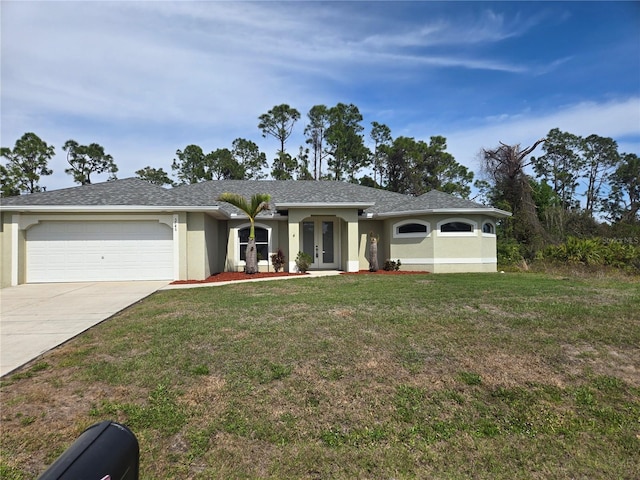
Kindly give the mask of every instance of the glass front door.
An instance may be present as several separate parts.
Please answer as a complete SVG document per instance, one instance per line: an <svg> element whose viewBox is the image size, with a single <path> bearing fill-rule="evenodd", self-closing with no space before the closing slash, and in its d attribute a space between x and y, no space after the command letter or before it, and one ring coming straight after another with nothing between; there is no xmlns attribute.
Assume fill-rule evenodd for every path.
<svg viewBox="0 0 640 480"><path fill-rule="evenodd" d="M317 269L323 269L338 268L337 241L337 230L335 220L331 219L320 220L322 219L304 221L302 226L303 238L303 252L311 256L313 260L310 268Z"/></svg>

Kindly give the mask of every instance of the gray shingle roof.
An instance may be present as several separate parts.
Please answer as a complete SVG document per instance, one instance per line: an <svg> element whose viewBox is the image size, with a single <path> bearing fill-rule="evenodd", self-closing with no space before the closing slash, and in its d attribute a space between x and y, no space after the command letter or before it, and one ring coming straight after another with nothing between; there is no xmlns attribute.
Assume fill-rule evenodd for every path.
<svg viewBox="0 0 640 480"><path fill-rule="evenodd" d="M171 191L137 178L124 179L105 182L19 196L2 198L1 202L3 206L106 206L110 205L117 206L127 205L132 206L138 205L143 206L162 206L175 204L175 196Z"/></svg>
<svg viewBox="0 0 640 480"><path fill-rule="evenodd" d="M401 215L405 213L449 209L485 210L489 208L475 202L437 191L431 191L419 197L413 197L397 193L343 182L329 181L268 181L232 180L210 181L167 189L149 183L137 178L128 178L113 181L21 196L2 198L1 207L18 207L85 206L132 206L169 207L187 211L191 208L217 208L228 214L239 212L235 207L217 200L223 192L237 193L248 198L257 193L271 194L272 209L294 205L308 204L312 205L331 204L359 205L369 215Z"/></svg>

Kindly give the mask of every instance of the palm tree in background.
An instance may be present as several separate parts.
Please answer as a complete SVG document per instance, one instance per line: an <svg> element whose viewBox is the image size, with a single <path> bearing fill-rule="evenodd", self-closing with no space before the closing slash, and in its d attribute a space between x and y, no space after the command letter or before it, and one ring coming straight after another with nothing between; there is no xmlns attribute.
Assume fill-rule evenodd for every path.
<svg viewBox="0 0 640 480"><path fill-rule="evenodd" d="M255 241L255 219L259 213L269 209L270 194L256 194L252 196L250 203L246 198L241 195L233 193L224 193L219 196L218 200L228 203L243 211L248 217L250 221L250 232L246 250L246 258L245 273L250 274L254 274L258 272L258 266L257 251Z"/></svg>

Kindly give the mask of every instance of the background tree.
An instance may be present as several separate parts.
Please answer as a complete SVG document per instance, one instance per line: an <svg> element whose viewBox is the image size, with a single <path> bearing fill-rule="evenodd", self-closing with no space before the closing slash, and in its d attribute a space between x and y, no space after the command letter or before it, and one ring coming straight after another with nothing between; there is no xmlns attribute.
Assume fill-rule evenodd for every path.
<svg viewBox="0 0 640 480"><path fill-rule="evenodd" d="M271 173L272 178L276 180L294 180L294 175L298 167L297 159L292 157L291 155L283 151L279 151L276 158L273 163Z"/></svg>
<svg viewBox="0 0 640 480"><path fill-rule="evenodd" d="M269 209L270 194L257 194L253 195L250 202L244 197L238 194L230 193L223 193L217 200L227 202L241 210L246 214L250 222L250 232L246 250L246 256L245 273L254 274L258 272L258 268L257 251L255 241L255 219L259 213Z"/></svg>
<svg viewBox="0 0 640 480"><path fill-rule="evenodd" d="M184 150L176 150L177 159L173 159L172 168L180 184L194 184L200 181L212 179L205 160L205 155L201 147L192 144L187 146Z"/></svg>
<svg viewBox="0 0 640 480"><path fill-rule="evenodd" d="M241 180L245 178L245 170L244 166L240 164L232 152L226 148L221 148L209 153L204 157L205 173L203 180L209 180L213 179L220 180Z"/></svg>
<svg viewBox="0 0 640 480"><path fill-rule="evenodd" d="M152 184L162 186L166 185L173 186L176 184L162 168L157 169L147 166L142 169L138 170L135 172L138 177L139 178L148 182Z"/></svg>
<svg viewBox="0 0 640 480"><path fill-rule="evenodd" d="M344 173L353 182L358 171L367 165L369 160L369 152L364 143L364 138L361 133L364 129L360 124L363 118L356 106L352 104L348 105L339 102L335 107L329 108L329 126L326 132L327 149L331 156L329 160L329 170L333 173L333 180L342 180Z"/></svg>
<svg viewBox="0 0 640 480"><path fill-rule="evenodd" d="M305 128L304 133L306 137L306 143L310 145L314 163L314 168L313 175L314 179L319 180L322 176L322 162L326 154L324 150L325 146L325 138L327 129L329 125L329 109L324 105L315 105L310 110L307 115L309 122Z"/></svg>
<svg viewBox="0 0 640 480"><path fill-rule="evenodd" d="M49 145L32 132L28 132L15 142L13 150L6 148L0 148L0 155L7 159L7 164L2 173L3 181L3 196L8 196L12 193L17 195L22 192L29 193L39 192L44 189L39 185L40 177L50 175L54 172L48 168L48 161L54 156L55 148Z"/></svg>
<svg viewBox="0 0 640 480"><path fill-rule="evenodd" d="M296 159L297 167L297 180L315 180L314 175L310 172L309 167L309 149L306 149L301 146L299 148L299 152Z"/></svg>
<svg viewBox="0 0 640 480"><path fill-rule="evenodd" d="M494 149L483 149L483 170L492 185L491 202L500 208L504 208L513 213L512 225L513 229L509 234L518 241L529 246L532 251L536 251L543 245L545 232L539 219L537 213L529 177L525 172L525 168L531 164L531 160L526 158L545 140L541 139L529 147L522 149L519 144L509 145L500 142L500 146Z"/></svg>
<svg viewBox="0 0 640 480"><path fill-rule="evenodd" d="M421 140L417 142L414 138L404 137L397 137L390 146L382 146L386 161L385 169L387 177L386 189L397 192L417 196L434 189L468 198L471 191L470 184L473 179L473 174L467 168L455 161L455 157L446 151L446 139L441 136L432 136L429 144Z"/></svg>
<svg viewBox="0 0 640 480"><path fill-rule="evenodd" d="M252 141L241 138L236 138L232 144L232 154L236 162L241 166L244 171L244 179L251 180L260 180L267 177L263 170L268 167L266 155L260 151L258 145Z"/></svg>
<svg viewBox="0 0 640 480"><path fill-rule="evenodd" d="M577 189L584 165L584 161L580 154L582 138L567 132L563 132L556 128L549 131L542 146L545 155L532 159L533 168L538 177L549 184L560 200L560 207L565 211L569 211L578 207L580 202L577 197Z"/></svg>
<svg viewBox="0 0 640 480"><path fill-rule="evenodd" d="M608 214L610 220L632 224L640 224L640 158L635 154L623 154L616 169L610 176L611 188L610 199L606 206Z"/></svg>
<svg viewBox="0 0 640 480"><path fill-rule="evenodd" d="M370 133L370 137L374 143L374 149L372 153L373 176L374 183L377 182L381 185L383 184L384 167L386 163L385 148L391 144L393 140L391 134L390 128L386 125L374 121L371 123L372 127Z"/></svg>
<svg viewBox="0 0 640 480"><path fill-rule="evenodd" d="M471 192L470 184L473 180L474 174L465 167L457 162L452 154L446 152L447 145L445 137L439 136L431 136L429 145L421 141L418 144L420 153L419 164L416 166L420 173L422 181L421 189L423 193L432 190L438 190L466 198L468 198Z"/></svg>
<svg viewBox="0 0 640 480"><path fill-rule="evenodd" d="M285 142L291 135L294 125L300 119L300 113L295 109L286 104L281 104L274 107L265 114L260 115L258 127L262 132L265 138L269 135L277 139L280 143L280 152L285 152Z"/></svg>
<svg viewBox="0 0 640 480"><path fill-rule="evenodd" d="M4 165L0 165L0 196L3 197L17 196L20 195L20 190L17 185L14 177L12 176Z"/></svg>
<svg viewBox="0 0 640 480"><path fill-rule="evenodd" d="M109 173L108 180L115 180L118 169L111 155L105 153L104 148L95 142L88 145L80 145L74 140L69 139L62 148L67 152L67 161L70 166L65 172L73 176L74 182L84 185L91 184L91 174L96 174Z"/></svg>
<svg viewBox="0 0 640 480"><path fill-rule="evenodd" d="M585 209L593 218L594 212L600 210L602 203L602 188L612 170L619 160L619 156L617 148L617 144L613 139L606 137L601 137L595 134L589 136L582 141L586 173L585 177L587 181L586 198L586 204Z"/></svg>
<svg viewBox="0 0 640 480"><path fill-rule="evenodd" d="M385 169L387 179L386 188L391 191L408 194L416 194L419 190L420 177L415 167L420 157L419 148L415 139L409 137L401 136L394 139L390 146L381 146L387 161Z"/></svg>

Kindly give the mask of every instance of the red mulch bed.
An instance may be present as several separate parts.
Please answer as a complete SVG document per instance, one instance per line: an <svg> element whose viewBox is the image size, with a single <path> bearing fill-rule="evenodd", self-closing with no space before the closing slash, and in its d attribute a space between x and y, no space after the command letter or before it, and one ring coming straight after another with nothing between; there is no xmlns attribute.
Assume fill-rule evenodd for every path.
<svg viewBox="0 0 640 480"><path fill-rule="evenodd" d="M307 275L302 273L278 272L261 272L254 274L247 274L243 272L222 272L213 275L203 280L180 280L170 283L173 285L196 284L200 284L258 279L280 277L298 276ZM425 274L430 273L425 271L391 271L379 270L375 272L371 272L367 270L361 270L357 272L340 272L344 275L357 275L361 274L374 275L392 275L415 274Z"/></svg>
<svg viewBox="0 0 640 480"><path fill-rule="evenodd" d="M222 272L213 275L203 280L180 280L172 282L171 285L194 284L198 284L233 281L248 280L252 280L266 278L296 276L305 275L300 273L278 272L260 272L253 274L247 274L243 272Z"/></svg>

